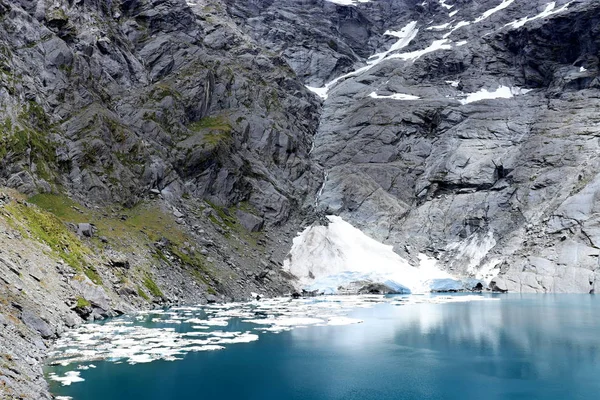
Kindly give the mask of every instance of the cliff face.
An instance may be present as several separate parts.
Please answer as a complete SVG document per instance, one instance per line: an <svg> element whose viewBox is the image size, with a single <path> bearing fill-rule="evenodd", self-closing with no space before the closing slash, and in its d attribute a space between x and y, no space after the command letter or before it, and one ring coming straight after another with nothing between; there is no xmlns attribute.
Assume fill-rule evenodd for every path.
<svg viewBox="0 0 600 400"><path fill-rule="evenodd" d="M247 32L267 47L279 50L298 73L324 100L321 121L311 158L326 171L325 185L317 204L328 213L337 214L379 240L394 246L397 253L415 262L420 252L437 257L439 264L457 276L492 278L494 289L516 291L593 292L598 284L598 222L594 199L598 192L598 87L598 22L600 7L594 1L447 1L412 1L330 2L228 2L233 14L246 22ZM312 26L319 40L310 40Z"/></svg>
<svg viewBox="0 0 600 400"><path fill-rule="evenodd" d="M495 290L590 293L599 283L600 227L595 201L600 188L599 97L600 5L593 1L455 0L352 0L158 1L34 1L0 0L0 187L0 319L0 393L9 398L48 398L39 363L51 339L85 319L100 318L143 307L223 299L245 299L253 292L275 295L291 291L291 278L279 269L297 231L326 214L339 215L416 265L421 252L438 259L438 265L457 277L487 278Z"/></svg>
<svg viewBox="0 0 600 400"><path fill-rule="evenodd" d="M308 155L318 123L319 102L297 78L284 59L260 46L234 23L219 0L187 4L182 1L58 1L4 1L0 3L0 184L0 295L0 398L48 398L40 364L46 348L63 330L87 319L98 319L141 308L181 303L196 303L225 299L247 300L252 292L273 296L291 291L289 277L279 269L290 246L289 242L308 212L297 206L305 196L314 197L322 172L313 170Z"/></svg>

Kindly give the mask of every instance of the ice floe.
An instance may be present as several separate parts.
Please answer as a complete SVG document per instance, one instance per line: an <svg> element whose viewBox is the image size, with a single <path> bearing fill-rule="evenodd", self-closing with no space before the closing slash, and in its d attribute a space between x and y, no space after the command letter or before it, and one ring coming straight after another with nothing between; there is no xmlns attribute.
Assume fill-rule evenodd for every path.
<svg viewBox="0 0 600 400"><path fill-rule="evenodd" d="M85 381L80 373L96 367L91 361L107 361L119 364L125 362L131 364L148 363L156 361L180 361L187 353L224 350L227 346L258 341L261 334L281 333L299 328L323 329L328 326L344 326L363 323L362 319L349 316L355 309L372 307L385 303L396 306L426 303L440 304L461 301L491 300L487 296L401 296L357 295L351 296L323 296L299 299L275 298L243 303L190 307L183 311L178 309L142 312L136 315L124 316L102 323L90 323L68 332L56 342L49 354L50 365L74 366L72 370L63 374L49 373L48 378L66 385ZM153 327L151 320L161 314L165 319L192 315L196 321L220 321L231 318L232 314L239 315L235 327L246 325L248 330L240 331L213 330L209 331L184 331L193 327L185 323L177 327L181 332L173 328ZM125 320L133 324L122 324ZM146 319L139 320L140 315Z"/></svg>

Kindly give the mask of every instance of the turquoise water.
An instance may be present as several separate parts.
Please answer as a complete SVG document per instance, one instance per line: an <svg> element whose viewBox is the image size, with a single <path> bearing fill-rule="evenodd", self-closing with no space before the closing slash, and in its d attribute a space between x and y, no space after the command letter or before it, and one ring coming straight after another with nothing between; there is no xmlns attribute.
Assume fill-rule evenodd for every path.
<svg viewBox="0 0 600 400"><path fill-rule="evenodd" d="M51 380L51 390L55 395L72 396L74 400L118 399L223 399L298 400L338 399L342 400L462 399L600 399L600 302L597 297L586 295L487 295L501 300L440 304L420 304L384 303L351 311L350 317L362 319L364 323L341 326L312 326L279 333L260 333L257 341L227 345L224 350L186 353L179 362L159 360L135 365L105 361L93 361L95 368L80 371L85 381L65 386ZM233 317L227 325L209 328L227 331L256 331L257 325ZM50 366L47 371L61 374L74 368ZM146 320L141 322L148 327L168 326ZM192 329L181 323L175 330L182 331Z"/></svg>

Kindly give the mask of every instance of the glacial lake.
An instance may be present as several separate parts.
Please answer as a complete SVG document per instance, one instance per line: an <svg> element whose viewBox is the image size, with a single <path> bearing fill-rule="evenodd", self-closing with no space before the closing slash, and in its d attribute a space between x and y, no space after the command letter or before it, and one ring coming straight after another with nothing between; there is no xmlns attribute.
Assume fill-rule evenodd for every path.
<svg viewBox="0 0 600 400"><path fill-rule="evenodd" d="M594 295L534 295L502 294L464 295L436 296L346 297L342 296L304 300L277 299L249 304L217 305L207 308L184 307L117 318L101 324L87 324L60 340L45 371L54 395L77 400L156 400L160 399L305 400L334 399L344 400L503 399L597 399L600 391L600 300Z"/></svg>

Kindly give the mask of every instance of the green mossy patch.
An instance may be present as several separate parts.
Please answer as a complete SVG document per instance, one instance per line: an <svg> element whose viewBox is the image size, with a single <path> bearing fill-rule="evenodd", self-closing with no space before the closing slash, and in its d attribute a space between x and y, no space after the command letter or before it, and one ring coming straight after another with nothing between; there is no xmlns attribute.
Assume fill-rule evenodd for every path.
<svg viewBox="0 0 600 400"><path fill-rule="evenodd" d="M78 297L76 301L76 308L83 308L91 306L91 304L89 301L82 297Z"/></svg>
<svg viewBox="0 0 600 400"><path fill-rule="evenodd" d="M70 266L76 270L82 272L96 284L101 285L102 281L95 268L89 265L87 258L91 253L89 249L80 240L76 235L69 231L61 219L55 215L45 211L34 205L18 202L12 202L5 207L13 221L13 225L25 236L29 236L48 245L55 254Z"/></svg>
<svg viewBox="0 0 600 400"><path fill-rule="evenodd" d="M144 286L146 287L152 296L159 298L163 298L164 296L162 292L154 281L150 276L151 275L146 275L146 276L143 281Z"/></svg>

